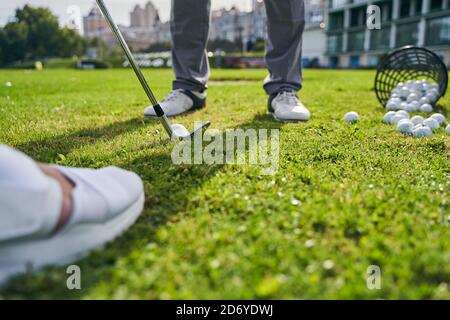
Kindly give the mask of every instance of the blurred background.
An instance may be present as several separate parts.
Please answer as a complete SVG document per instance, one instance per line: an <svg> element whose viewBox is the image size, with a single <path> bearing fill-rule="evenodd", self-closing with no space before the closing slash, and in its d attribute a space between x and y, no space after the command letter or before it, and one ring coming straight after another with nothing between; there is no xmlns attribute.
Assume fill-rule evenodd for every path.
<svg viewBox="0 0 450 320"><path fill-rule="evenodd" d="M344 0L305 0L306 10L306 27L304 35L303 64L306 68L374 68L383 56L393 49L406 45L424 46L434 51L450 66L450 0L382 0L378 1ZM122 68L127 66L123 54L93 0L68 1L46 0L2 1L0 5L0 66L4 68L56 68L65 67L86 69L105 68ZM264 43L266 35L266 18L263 0L212 0L212 13L208 53L212 67L220 68L264 68ZM165 68L171 67L170 46L170 0L107 0L106 2L131 48L136 54L138 62L142 67ZM369 4L378 5L381 10L381 30L369 30L366 25L366 11Z"/></svg>

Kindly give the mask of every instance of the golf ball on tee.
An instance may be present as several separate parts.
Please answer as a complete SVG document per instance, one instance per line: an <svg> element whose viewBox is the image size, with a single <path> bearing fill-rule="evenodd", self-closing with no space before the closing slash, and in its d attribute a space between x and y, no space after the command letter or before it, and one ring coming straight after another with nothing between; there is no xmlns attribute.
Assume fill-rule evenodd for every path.
<svg viewBox="0 0 450 320"><path fill-rule="evenodd" d="M360 119L359 114L355 112L348 112L344 117L344 121L351 124L354 123L358 122Z"/></svg>

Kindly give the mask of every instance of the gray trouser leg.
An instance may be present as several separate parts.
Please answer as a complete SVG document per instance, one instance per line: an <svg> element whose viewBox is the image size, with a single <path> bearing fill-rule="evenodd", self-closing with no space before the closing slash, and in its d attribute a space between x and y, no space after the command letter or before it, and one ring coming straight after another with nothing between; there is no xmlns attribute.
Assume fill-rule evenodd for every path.
<svg viewBox="0 0 450 320"><path fill-rule="evenodd" d="M268 94L274 94L284 88L289 88L299 92L302 85L302 78L301 74L302 62L302 39L305 22L304 0L265 0L268 22L268 39L266 45L266 63L270 73L266 78L264 82L264 88Z"/></svg>
<svg viewBox="0 0 450 320"><path fill-rule="evenodd" d="M184 89L196 91L203 91L210 74L209 65L206 49L209 31L210 11L210 0L172 0L171 35L172 33L172 54L173 68L176 78L173 84L173 89Z"/></svg>

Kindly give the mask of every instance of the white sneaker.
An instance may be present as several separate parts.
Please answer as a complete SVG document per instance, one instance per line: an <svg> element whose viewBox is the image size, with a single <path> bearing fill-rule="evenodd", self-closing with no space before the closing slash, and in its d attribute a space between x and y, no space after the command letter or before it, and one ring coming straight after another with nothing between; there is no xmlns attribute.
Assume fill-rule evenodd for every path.
<svg viewBox="0 0 450 320"><path fill-rule="evenodd" d="M160 104L166 115L166 116L171 117L179 115L205 107L206 103L206 92L197 92L186 90L180 89L176 89L171 91L164 99ZM153 117L157 117L157 116L153 107L150 106L145 109L144 114L146 116Z"/></svg>
<svg viewBox="0 0 450 320"><path fill-rule="evenodd" d="M0 181L0 285L13 275L29 271L36 271L47 265L66 265L86 254L91 250L117 237L133 224L142 211L144 202L144 193L141 179L136 174L114 167L109 167L97 170L59 167L54 167L74 182L75 186L72 194L73 202L73 211L70 221L59 231L53 234L60 212L62 197L62 191L56 180L42 174L36 165L35 180L22 185L16 182ZM33 162L29 161L28 173L33 170ZM17 152L22 158L27 156Z"/></svg>
<svg viewBox="0 0 450 320"><path fill-rule="evenodd" d="M275 95L269 98L269 112L276 120L286 122L308 121L311 115L309 111L300 101L294 91L286 90L288 91L282 91Z"/></svg>

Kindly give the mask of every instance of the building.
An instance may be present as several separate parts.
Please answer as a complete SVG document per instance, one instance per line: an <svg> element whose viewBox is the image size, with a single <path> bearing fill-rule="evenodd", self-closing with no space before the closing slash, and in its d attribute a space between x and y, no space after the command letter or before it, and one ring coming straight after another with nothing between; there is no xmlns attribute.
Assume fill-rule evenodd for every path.
<svg viewBox="0 0 450 320"><path fill-rule="evenodd" d="M242 51L245 51L247 43L267 38L267 20L265 8L263 0L253 0L251 12L241 12L235 7L213 11L212 15L210 31L210 39L215 40L220 39L235 42L242 42L244 47ZM325 23L324 25L326 4L326 0L305 0L305 28L303 46L303 61L305 65L313 65L318 66L323 63L326 49L326 36L324 31Z"/></svg>
<svg viewBox="0 0 450 320"><path fill-rule="evenodd" d="M151 2L148 2L142 9L138 4L130 14L130 26L125 26L119 25L119 28L131 49L135 51L146 49L153 44L170 42L170 30L168 22L164 23L160 21L158 11ZM117 41L111 31L106 20L102 16L101 12L95 4L87 15L83 19L84 36L92 38L100 38L110 49L118 46Z"/></svg>
<svg viewBox="0 0 450 320"><path fill-rule="evenodd" d="M351 68L372 67L377 65L381 57L391 50L407 45L413 45L424 46L434 51L441 56L446 64L450 66L450 0L377 0L370 1L330 0L328 5L327 28L327 41L326 64L332 67ZM366 23L366 11L368 5L377 5L381 10L381 30L368 30Z"/></svg>
<svg viewBox="0 0 450 320"><path fill-rule="evenodd" d="M104 19L100 10L97 6L93 6L89 12L87 16L83 17L83 27L84 35L88 37L100 37L105 31L109 30L108 22Z"/></svg>
<svg viewBox="0 0 450 320"><path fill-rule="evenodd" d="M140 5L136 5L133 10L130 14L130 27L135 28L141 28L152 29L159 20L159 16L158 11L152 2L148 1L144 7L140 7Z"/></svg>

